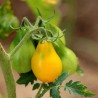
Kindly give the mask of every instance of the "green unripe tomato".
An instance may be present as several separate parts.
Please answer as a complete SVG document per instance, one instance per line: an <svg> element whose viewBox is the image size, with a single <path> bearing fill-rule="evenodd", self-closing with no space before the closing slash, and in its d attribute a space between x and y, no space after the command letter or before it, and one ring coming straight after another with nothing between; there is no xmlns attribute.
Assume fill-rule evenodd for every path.
<svg viewBox="0 0 98 98"><path fill-rule="evenodd" d="M23 44L19 49L13 56L11 60L12 64L12 68L14 69L19 73L25 73L30 71L31 69L31 59L35 51L35 47L32 41L30 40L32 39L29 39L24 43ZM18 30L16 36L12 42L10 46L10 50L9 48L10 52L18 45L18 44L27 32L27 29L24 27L22 27L22 28Z"/></svg>
<svg viewBox="0 0 98 98"><path fill-rule="evenodd" d="M19 23L18 19L14 16L10 15L5 15L7 16L3 16L0 20L0 38L4 38L9 36L13 31L13 29L9 26L12 25L14 27L18 27Z"/></svg>
<svg viewBox="0 0 98 98"><path fill-rule="evenodd" d="M0 5L0 38L4 38L8 37L14 30L9 26L14 26L12 27L17 28L19 25L19 21L17 17L15 17L13 12L11 8L11 2L8 1L4 3L5 4Z"/></svg>
<svg viewBox="0 0 98 98"><path fill-rule="evenodd" d="M12 59L12 68L14 69L19 73L25 73L30 71L31 69L31 59L33 55L34 51L35 53L35 48L31 40L29 40L23 44L20 48L14 55ZM15 47L13 43L12 43L10 48L11 50L15 48L13 47Z"/></svg>
<svg viewBox="0 0 98 98"><path fill-rule="evenodd" d="M71 49L67 48L65 48L65 52L66 50L65 55L65 56L62 60L63 65L62 66L62 72L69 72L69 74L73 74L75 71L76 73L76 71L78 64L78 60L75 54Z"/></svg>
<svg viewBox="0 0 98 98"><path fill-rule="evenodd" d="M69 72L69 75L73 74L75 71L76 73L76 71L78 64L78 59L75 54L72 50L66 47L65 46L62 42L62 41L58 39L57 41L53 43L53 45L62 62L62 72Z"/></svg>

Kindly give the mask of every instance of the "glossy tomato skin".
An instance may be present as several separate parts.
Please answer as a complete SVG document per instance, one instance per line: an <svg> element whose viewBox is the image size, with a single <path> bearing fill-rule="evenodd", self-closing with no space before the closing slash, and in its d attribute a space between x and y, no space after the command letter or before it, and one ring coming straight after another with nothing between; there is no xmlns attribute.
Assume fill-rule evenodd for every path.
<svg viewBox="0 0 98 98"><path fill-rule="evenodd" d="M58 39L57 41L53 43L53 45L62 62L62 72L69 72L69 75L74 74L72 73L76 72L76 70L78 66L78 59L74 52L70 49L66 47L65 46L62 42L62 41Z"/></svg>
<svg viewBox="0 0 98 98"><path fill-rule="evenodd" d="M57 79L60 74L61 74L62 70L62 63L59 57L55 51L53 47L52 43L45 41L47 42L39 43L32 58L31 65L32 65L32 69L36 77L40 80L44 82L52 82L56 79Z"/></svg>

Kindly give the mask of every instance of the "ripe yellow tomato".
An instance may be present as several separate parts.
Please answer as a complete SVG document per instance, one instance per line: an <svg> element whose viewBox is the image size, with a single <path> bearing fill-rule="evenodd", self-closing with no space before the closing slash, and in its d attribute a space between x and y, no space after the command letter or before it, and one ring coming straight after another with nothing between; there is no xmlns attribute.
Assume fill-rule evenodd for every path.
<svg viewBox="0 0 98 98"><path fill-rule="evenodd" d="M56 78L57 80L58 76L62 73L62 64L61 60L54 49L54 48L51 42L48 42L46 41L42 43L39 43L32 58L31 65L32 65L32 69L36 77L40 80L44 82L53 82Z"/></svg>

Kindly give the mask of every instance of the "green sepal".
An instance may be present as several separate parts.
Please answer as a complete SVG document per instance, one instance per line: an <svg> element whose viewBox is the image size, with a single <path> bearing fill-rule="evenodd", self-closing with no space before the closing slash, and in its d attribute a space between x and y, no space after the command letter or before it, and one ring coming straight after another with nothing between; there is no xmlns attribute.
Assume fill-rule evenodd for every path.
<svg viewBox="0 0 98 98"><path fill-rule="evenodd" d="M53 36L56 37L59 33L60 38L59 38L65 46L66 44L66 40L64 32L57 26L49 23L46 24L46 29L47 29L52 32ZM56 42L58 43L57 40Z"/></svg>

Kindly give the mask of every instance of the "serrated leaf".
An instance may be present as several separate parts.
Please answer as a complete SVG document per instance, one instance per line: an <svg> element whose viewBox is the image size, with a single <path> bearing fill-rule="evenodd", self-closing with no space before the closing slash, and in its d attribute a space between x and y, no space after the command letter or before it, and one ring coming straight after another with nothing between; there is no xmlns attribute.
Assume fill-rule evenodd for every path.
<svg viewBox="0 0 98 98"><path fill-rule="evenodd" d="M67 78L69 74L67 73L62 73L61 76L57 77L59 78L54 82L57 86L58 85L62 84L63 81L67 79L65 78Z"/></svg>
<svg viewBox="0 0 98 98"><path fill-rule="evenodd" d="M80 83L79 81L73 82L71 79L69 82L65 84L64 90L68 89L66 90L68 90L70 94L79 95L87 97L90 97L96 95L94 93L89 91L88 89L87 91L87 87L85 85L81 84Z"/></svg>
<svg viewBox="0 0 98 98"><path fill-rule="evenodd" d="M49 84L43 83L42 85L43 89L40 95L41 98L49 89L50 91L51 86Z"/></svg>
<svg viewBox="0 0 98 98"><path fill-rule="evenodd" d="M35 90L39 88L40 86L40 84L39 83L35 83L33 87L33 90Z"/></svg>
<svg viewBox="0 0 98 98"><path fill-rule="evenodd" d="M49 82L51 83L48 83L49 87L52 87L57 85L53 82Z"/></svg>
<svg viewBox="0 0 98 98"><path fill-rule="evenodd" d="M76 71L80 76L84 76L84 71L79 67L81 66L78 66Z"/></svg>
<svg viewBox="0 0 98 98"><path fill-rule="evenodd" d="M30 72L26 73L24 73L20 74L20 78L16 81L18 84L24 84L26 87L29 83L33 84L35 80L37 80L35 76L31 70Z"/></svg>
<svg viewBox="0 0 98 98"><path fill-rule="evenodd" d="M44 89L40 95L41 97L49 90L46 89Z"/></svg>
<svg viewBox="0 0 98 98"><path fill-rule="evenodd" d="M58 87L54 87L54 88L50 90L50 96L53 98L60 98L60 92Z"/></svg>
<svg viewBox="0 0 98 98"><path fill-rule="evenodd" d="M48 84L44 83L43 84L43 89L48 89L50 86Z"/></svg>

